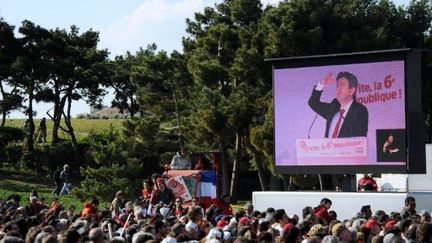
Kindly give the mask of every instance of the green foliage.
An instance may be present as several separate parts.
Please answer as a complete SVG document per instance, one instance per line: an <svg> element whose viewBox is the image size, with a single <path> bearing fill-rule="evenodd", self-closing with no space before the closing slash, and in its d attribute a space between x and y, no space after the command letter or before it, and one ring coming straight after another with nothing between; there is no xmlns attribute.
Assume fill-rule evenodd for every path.
<svg viewBox="0 0 432 243"><path fill-rule="evenodd" d="M61 167L65 164L70 164L68 165L73 166L74 163L73 158L73 148L71 143L67 141L63 142L61 142L50 146L45 150L47 154L47 165L48 167L51 172L56 170L57 168ZM84 156L80 157L84 159Z"/></svg>
<svg viewBox="0 0 432 243"><path fill-rule="evenodd" d="M159 172L161 168L159 164L158 147L156 136L159 123L155 120L138 120L134 121L130 120L124 124L129 128L125 130L126 136L122 138L117 130L112 126L98 134L92 134L82 141L90 145L87 153L90 160L88 166L82 166L80 170L83 179L79 187L73 191L80 198L87 198L92 195L98 195L107 198L111 198L117 190L121 190L131 197L139 195L139 189L141 188L142 180L155 172ZM137 134L138 130L146 133L141 133ZM163 136L157 139L164 140Z"/></svg>
<svg viewBox="0 0 432 243"><path fill-rule="evenodd" d="M82 199L86 198L90 198L96 195L101 198L109 199L114 197L116 191L121 190L127 195L133 195L132 191L136 192L133 194L137 195L136 191L134 191L134 188L140 188L134 185L129 178L125 176L130 168L114 164L110 167L104 166L97 168L81 168L80 173L85 178L81 183L79 187L74 189L73 192L77 197Z"/></svg>
<svg viewBox="0 0 432 243"><path fill-rule="evenodd" d="M59 197L51 193L54 188L54 184L52 180L51 175L47 176L42 176L37 174L30 170L21 168L18 170L12 167L2 167L0 170L0 198L6 199L8 197L13 194L19 194L21 197L21 205L27 205L31 191L34 190L38 192L39 199L40 198L44 197L48 206L51 204L54 198ZM59 200L64 202L63 205L67 208L71 206L75 206L77 210L81 209L83 204L76 197L68 196L61 196ZM109 198L101 200L107 202Z"/></svg>
<svg viewBox="0 0 432 243"><path fill-rule="evenodd" d="M8 144L0 154L1 162L5 162L13 165L16 167L20 166L19 165L18 161L20 161L23 155L22 147L21 145L13 144Z"/></svg>
<svg viewBox="0 0 432 243"><path fill-rule="evenodd" d="M14 141L17 142L17 141L21 141L24 139L25 135L24 131L22 129L15 127L0 127L0 137L1 143L7 144Z"/></svg>
<svg viewBox="0 0 432 243"><path fill-rule="evenodd" d="M409 47L431 49L432 6L429 0L412 1L407 7L397 7L393 2L369 0L363 1L300 0L282 1L276 6L263 7L259 0L229 0L206 8L191 19L186 20L188 36L183 39L184 55L174 51L170 56L152 44L134 54L127 53L107 63L107 50L98 50L98 33L91 30L80 33L74 25L70 30L48 30L25 20L19 30L22 37L15 38L12 26L0 20L0 66L0 86L3 99L0 103L0 111L7 112L19 108L19 102L28 101L27 114L32 118L32 101L45 101L54 103L53 118L47 122L49 136L57 146L38 146L33 150L33 121L29 127L28 146L20 154L18 144L3 150L3 157L8 161L21 158L25 165L35 169L47 167L51 170L59 164L70 162L69 158L81 158L80 164L75 161L74 167L82 166L84 180L77 193L84 197L88 191L111 197L117 188L124 186L131 194L138 180L160 169L178 148L185 145L196 151L220 151L224 159L224 178L231 174L231 169L238 162L241 169L257 169L262 184L268 184L269 175L276 175L273 162L273 120L270 64L263 62L265 58L298 56ZM104 91L100 87L113 87L117 93L112 105L129 111L133 119L124 121L124 128L120 128L122 121L105 119L93 120L70 119L69 107L75 100L84 99L96 107ZM432 84L432 53L423 53L423 106L426 116L429 141L432 137ZM4 92L2 84L12 87L15 91L10 93ZM69 138L73 143L61 143L61 138ZM140 118L133 117L139 108ZM61 125L67 132L59 130ZM301 184L302 178L295 178ZM66 113L66 121L61 117Z"/></svg>

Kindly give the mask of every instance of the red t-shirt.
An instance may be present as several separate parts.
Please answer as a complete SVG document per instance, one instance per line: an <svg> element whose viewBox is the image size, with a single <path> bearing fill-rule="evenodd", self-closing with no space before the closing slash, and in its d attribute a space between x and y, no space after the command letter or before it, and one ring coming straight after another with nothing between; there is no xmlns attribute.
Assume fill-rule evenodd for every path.
<svg viewBox="0 0 432 243"><path fill-rule="evenodd" d="M219 206L222 211L224 215L233 215L233 211L231 205L228 203L220 203L220 206Z"/></svg>
<svg viewBox="0 0 432 243"><path fill-rule="evenodd" d="M152 189L143 189L142 192L143 199L150 199L150 198L152 194Z"/></svg>
<svg viewBox="0 0 432 243"><path fill-rule="evenodd" d="M89 203L85 203L84 206L84 208L81 213L81 217L86 217L88 215L92 214L96 214L97 212L97 208L93 205Z"/></svg>

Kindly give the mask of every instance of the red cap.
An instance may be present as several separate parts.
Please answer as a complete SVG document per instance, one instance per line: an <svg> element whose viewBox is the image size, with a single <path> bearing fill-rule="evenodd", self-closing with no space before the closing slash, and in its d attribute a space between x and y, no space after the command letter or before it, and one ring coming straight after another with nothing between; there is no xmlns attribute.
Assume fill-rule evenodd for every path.
<svg viewBox="0 0 432 243"><path fill-rule="evenodd" d="M365 224L365 227L371 229L376 225L380 226L378 225L380 224L376 221L378 220L373 219L369 219Z"/></svg>
<svg viewBox="0 0 432 243"><path fill-rule="evenodd" d="M283 230L286 231L290 229L290 228L294 226L292 223L288 223L284 225Z"/></svg>
<svg viewBox="0 0 432 243"><path fill-rule="evenodd" d="M156 182L159 183L165 183L164 179L160 177L156 179Z"/></svg>
<svg viewBox="0 0 432 243"><path fill-rule="evenodd" d="M229 224L226 220L219 220L217 223L217 227L222 228Z"/></svg>
<svg viewBox="0 0 432 243"><path fill-rule="evenodd" d="M249 219L247 217L243 217L239 219L239 224L245 225L246 223L250 223Z"/></svg>

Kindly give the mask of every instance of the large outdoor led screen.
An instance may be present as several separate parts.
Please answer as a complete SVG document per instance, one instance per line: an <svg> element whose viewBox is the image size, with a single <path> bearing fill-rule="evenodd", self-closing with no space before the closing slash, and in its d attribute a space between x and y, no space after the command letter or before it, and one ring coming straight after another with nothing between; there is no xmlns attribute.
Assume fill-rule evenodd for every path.
<svg viewBox="0 0 432 243"><path fill-rule="evenodd" d="M318 61L313 59L290 60L287 65L275 65L273 72L275 161L277 168L284 168L287 173L310 173L323 171L324 173L375 172L406 172L407 164L406 70L406 59L401 55L390 58L363 58L357 59L348 57L331 59L327 63L325 58Z"/></svg>

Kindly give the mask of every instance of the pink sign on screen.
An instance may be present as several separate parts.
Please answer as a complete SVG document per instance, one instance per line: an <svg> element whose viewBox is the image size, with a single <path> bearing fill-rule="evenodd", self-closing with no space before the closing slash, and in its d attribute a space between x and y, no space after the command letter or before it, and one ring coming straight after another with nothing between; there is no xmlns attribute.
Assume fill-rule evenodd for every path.
<svg viewBox="0 0 432 243"><path fill-rule="evenodd" d="M376 62L355 64L297 68L275 69L274 74L275 145L275 158L277 166L320 165L357 165L361 164L370 165L406 165L405 146L405 106L404 61L396 61ZM365 138L365 144L366 158L349 160L350 157L334 159L325 156L308 162L308 155L298 150L298 140L306 143L307 139L323 140L330 139L335 135L334 139L350 137ZM347 109L347 113L343 114L338 127L338 120L340 115L339 100L343 100L343 94L337 93L336 84L336 76L342 72L353 74L358 81L356 92L356 98ZM331 82L325 86L318 97L320 104L311 106L310 100L316 85L325 78L327 74L331 74ZM336 101L338 105L338 112L329 114L322 111L327 106L334 108ZM385 160L381 158L391 151L392 155ZM333 133L338 128L339 133ZM344 130L345 136L340 135ZM397 160L394 156L399 154Z"/></svg>

